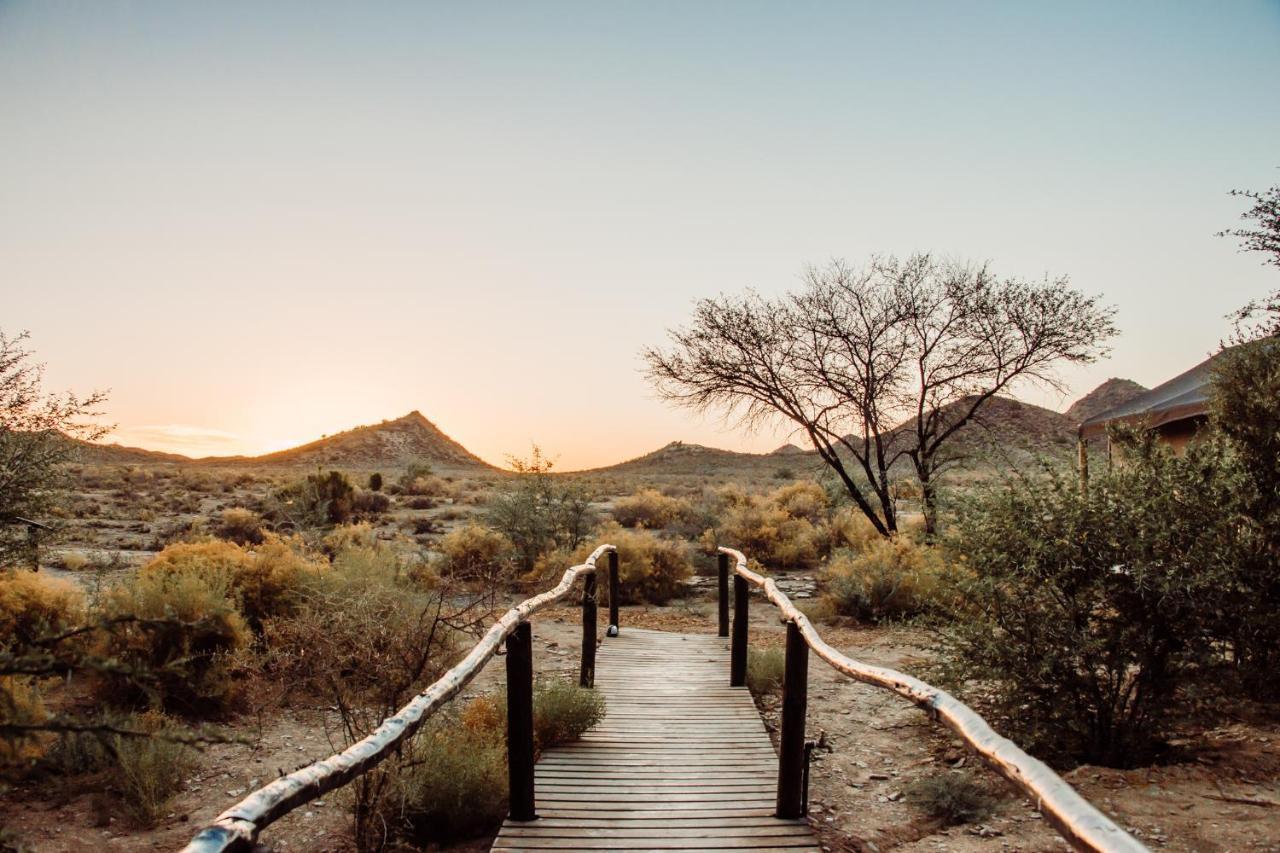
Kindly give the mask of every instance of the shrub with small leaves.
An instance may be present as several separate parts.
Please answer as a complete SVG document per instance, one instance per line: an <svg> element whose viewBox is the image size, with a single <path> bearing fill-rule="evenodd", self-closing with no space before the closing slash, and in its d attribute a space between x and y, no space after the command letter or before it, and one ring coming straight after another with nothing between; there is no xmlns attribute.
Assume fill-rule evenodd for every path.
<svg viewBox="0 0 1280 853"><path fill-rule="evenodd" d="M944 609L948 590L943 583L944 571L942 558L934 548L917 544L901 535L890 540L876 539L861 552L841 551L831 558L824 572L825 597L836 614L867 622L905 619Z"/></svg>
<svg viewBox="0 0 1280 853"><path fill-rule="evenodd" d="M113 786L119 795L129 817L139 826L151 827L165 814L168 804L181 788L183 780L194 764L194 753L191 747L175 738L180 733L172 721L154 711L133 718L131 727L148 732L149 737L115 736L113 746L114 760L111 774Z"/></svg>
<svg viewBox="0 0 1280 853"><path fill-rule="evenodd" d="M746 684L752 694L758 698L780 691L785 672L785 655L782 649L776 648L758 649L750 648L748 652L746 676Z"/></svg>
<svg viewBox="0 0 1280 853"><path fill-rule="evenodd" d="M949 825L977 822L989 817L996 803L994 797L968 773L945 772L920 778L906 788L907 799L920 808L927 814Z"/></svg>

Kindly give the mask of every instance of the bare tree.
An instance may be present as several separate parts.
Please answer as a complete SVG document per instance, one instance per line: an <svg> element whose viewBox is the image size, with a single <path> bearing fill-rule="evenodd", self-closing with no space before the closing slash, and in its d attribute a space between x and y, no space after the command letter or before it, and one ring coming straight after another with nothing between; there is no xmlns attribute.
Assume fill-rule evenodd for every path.
<svg viewBox="0 0 1280 853"><path fill-rule="evenodd" d="M11 524L16 517L32 517L45 513L58 492L64 467L75 451L74 439L93 440L104 434L104 428L91 422L97 407L106 397L101 393L94 393L83 399L72 394L59 395L49 394L42 389L43 365L31 361L31 352L25 346L28 335L24 332L12 337L0 330L0 566L5 563L21 545L13 536Z"/></svg>
<svg viewBox="0 0 1280 853"><path fill-rule="evenodd" d="M1062 363L1087 363L1102 353L1105 340L1114 334L1112 310L1070 288L1065 277L1030 283L1014 279L998 280L986 266L939 262L925 253L904 259L876 259L860 270L840 262L807 271L800 291L769 300L755 293L698 301L691 325L670 332L671 347L645 350L649 378L666 399L701 410L722 408L750 427L777 420L793 423L837 476L851 499L883 536L898 530L891 477L895 464L907 464L920 484L927 532L936 531L938 476L951 460L951 439L978 415L985 402L1023 380L1057 386L1055 368Z"/></svg>

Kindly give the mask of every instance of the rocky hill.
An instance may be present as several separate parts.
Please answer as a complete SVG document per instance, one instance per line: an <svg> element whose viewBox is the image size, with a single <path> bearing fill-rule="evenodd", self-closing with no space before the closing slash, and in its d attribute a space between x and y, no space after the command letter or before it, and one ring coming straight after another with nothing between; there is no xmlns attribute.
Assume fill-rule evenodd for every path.
<svg viewBox="0 0 1280 853"><path fill-rule="evenodd" d="M1064 414L1077 426L1082 422L1109 409L1129 401L1149 389L1129 379L1111 378L1072 404Z"/></svg>
<svg viewBox="0 0 1280 853"><path fill-rule="evenodd" d="M417 410L402 417L373 425L362 426L297 447L252 458L253 464L331 465L351 467L398 466L420 461L457 466L490 466L447 435Z"/></svg>
<svg viewBox="0 0 1280 853"><path fill-rule="evenodd" d="M270 465L329 466L353 468L396 467L419 461L450 467L492 467L447 435L417 410L404 416L373 425L361 426L293 448L259 456L205 457L197 460L180 455L114 445L80 443L80 459L89 464L122 464L177 463L209 465Z"/></svg>

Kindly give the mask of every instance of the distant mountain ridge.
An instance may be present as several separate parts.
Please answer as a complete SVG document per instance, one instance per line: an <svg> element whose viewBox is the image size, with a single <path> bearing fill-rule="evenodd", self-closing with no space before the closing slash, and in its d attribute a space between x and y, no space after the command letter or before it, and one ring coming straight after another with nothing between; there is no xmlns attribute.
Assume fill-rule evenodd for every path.
<svg viewBox="0 0 1280 853"><path fill-rule="evenodd" d="M207 457L199 459L127 446L80 443L82 461L101 464L138 464L149 463L359 467L397 467L421 460L445 466L493 468L438 428L417 410L399 418L355 428L296 447L260 456ZM952 438L951 450L966 464L997 464L1022 461L1036 457L1065 457L1074 450L1078 423L1096 414L1133 398L1147 389L1132 380L1111 378L1076 401L1063 413L1007 397L993 397L979 409L979 415ZM681 474L739 472L743 475L805 474L822 466L815 452L789 443L764 454L740 452L675 441L659 449L627 461L591 470L598 473ZM894 433L911 429L910 421L896 426ZM964 400L950 407L958 413L963 410Z"/></svg>
<svg viewBox="0 0 1280 853"><path fill-rule="evenodd" d="M348 467L401 466L420 461L455 467L492 467L442 431L417 410L397 419L361 426L296 447L259 456L191 457L118 445L94 444L79 442L81 461L102 464L176 463L196 464L344 466Z"/></svg>

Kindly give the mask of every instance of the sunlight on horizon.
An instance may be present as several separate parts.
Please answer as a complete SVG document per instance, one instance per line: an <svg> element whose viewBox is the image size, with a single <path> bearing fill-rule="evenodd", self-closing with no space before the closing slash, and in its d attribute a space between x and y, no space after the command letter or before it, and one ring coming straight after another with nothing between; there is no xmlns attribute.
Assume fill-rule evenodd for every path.
<svg viewBox="0 0 1280 853"><path fill-rule="evenodd" d="M1000 276L1057 276L1119 308L1112 357L1062 375L1071 393L1023 388L1017 396L1057 412L1113 375L1153 386L1203 359L1230 330L1224 315L1274 288L1274 274L1215 233L1235 225L1244 206L1227 191L1276 183L1280 111L1267 107L1280 74L1280 5L1249 2L1222 8L1148 1L1128 4L679 4L603 5L584 3L457 5L244 4L0 3L0 109L7 120L0 163L0 267L6 332L28 329L52 388L112 389L103 420L119 427L106 441L197 456L266 453L419 410L468 450L497 466L539 444L567 470L613 464L679 441L763 453L791 439L785 429L754 434L662 404L642 376L638 353L689 319L694 299L756 288L769 297L797 285L806 265L921 250L991 263Z"/></svg>

